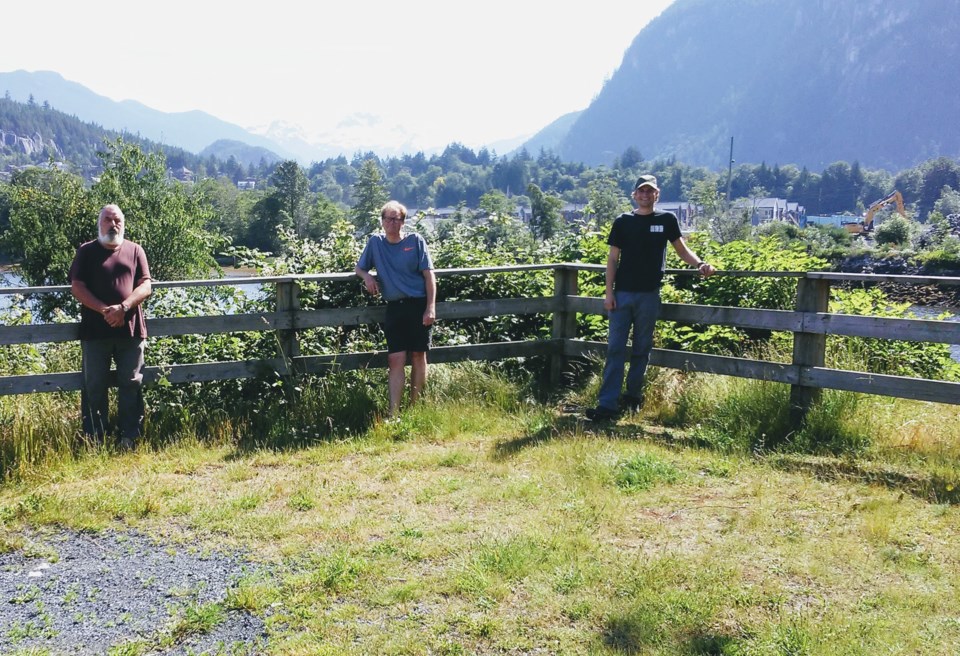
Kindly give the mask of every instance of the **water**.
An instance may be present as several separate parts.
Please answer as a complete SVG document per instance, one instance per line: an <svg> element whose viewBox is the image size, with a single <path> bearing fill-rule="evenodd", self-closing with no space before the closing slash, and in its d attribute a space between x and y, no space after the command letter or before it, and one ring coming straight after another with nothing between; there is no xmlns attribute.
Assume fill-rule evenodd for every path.
<svg viewBox="0 0 960 656"><path fill-rule="evenodd" d="M0 288L15 287L25 287L26 283L22 277L8 267L0 266ZM253 298L259 298L263 293L263 286L257 283L234 285L243 295ZM254 276L256 272L234 269L224 269L224 278L228 280L240 279ZM7 310L14 304L14 296L3 294L0 298L0 312ZM228 310L228 314L234 313L232 310Z"/></svg>
<svg viewBox="0 0 960 656"><path fill-rule="evenodd" d="M23 286L26 284L20 276L5 267L0 267L0 287L16 287ZM8 295L0 295L0 312L4 311L10 308L13 302L12 297Z"/></svg>
<svg viewBox="0 0 960 656"><path fill-rule="evenodd" d="M909 309L919 319L937 319L941 314L946 313L950 314L942 320L958 323L960 323L960 308L952 308L950 307L942 308L913 305ZM960 362L960 344L949 345L951 356L954 361Z"/></svg>

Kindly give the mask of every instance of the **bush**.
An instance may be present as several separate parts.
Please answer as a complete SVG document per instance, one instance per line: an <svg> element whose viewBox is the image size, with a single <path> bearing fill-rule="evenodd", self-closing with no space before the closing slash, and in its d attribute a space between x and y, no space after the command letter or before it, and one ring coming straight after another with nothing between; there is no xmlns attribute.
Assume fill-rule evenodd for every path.
<svg viewBox="0 0 960 656"><path fill-rule="evenodd" d="M920 263L929 270L938 271L955 271L960 270L960 238L951 235L944 238L936 249L920 253L917 258Z"/></svg>
<svg viewBox="0 0 960 656"><path fill-rule="evenodd" d="M882 245L887 244L900 246L909 244L911 239L913 230L911 222L904 218L899 216L888 220L876 228L874 235L878 245Z"/></svg>

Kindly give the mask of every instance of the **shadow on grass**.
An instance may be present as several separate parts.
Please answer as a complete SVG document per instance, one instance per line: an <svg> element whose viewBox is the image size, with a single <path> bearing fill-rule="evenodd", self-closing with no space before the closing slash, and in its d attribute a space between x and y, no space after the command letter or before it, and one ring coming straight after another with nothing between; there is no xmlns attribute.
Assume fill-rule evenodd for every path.
<svg viewBox="0 0 960 656"><path fill-rule="evenodd" d="M657 426L645 424L635 421L617 421L593 422L575 414L564 414L548 420L543 420L533 423L526 435L517 438L498 441L493 450L494 460L504 460L525 450L555 440L576 437L592 437L616 440L653 440L668 446L678 446L685 442L669 430Z"/></svg>
<svg viewBox="0 0 960 656"><path fill-rule="evenodd" d="M610 618L603 630L601 637L604 644L609 648L623 654L639 654L644 653L646 647L659 639L659 632L656 626L643 616L631 615Z"/></svg>
<svg viewBox="0 0 960 656"><path fill-rule="evenodd" d="M786 471L807 473L821 480L832 481L845 480L877 485L900 491L929 502L954 505L960 504L960 481L955 477L945 477L933 473L897 470L881 464L843 460L837 458L791 454L778 454L767 457L767 461L771 466Z"/></svg>
<svg viewBox="0 0 960 656"><path fill-rule="evenodd" d="M498 461L506 459L526 449L558 439L579 433L583 422L578 417L570 415L563 415L550 420L541 420L529 426L530 430L523 436L514 439L498 441L493 450L493 458Z"/></svg>
<svg viewBox="0 0 960 656"><path fill-rule="evenodd" d="M641 613L634 613L624 616L615 617L609 619L601 634L601 640L606 647L619 653L629 655L650 653L650 649L663 643L665 639L670 637L671 629L660 624L655 616ZM733 637L708 633L696 633L685 637L677 637L680 643L679 653L701 656L719 656L730 653L736 646L738 641Z"/></svg>

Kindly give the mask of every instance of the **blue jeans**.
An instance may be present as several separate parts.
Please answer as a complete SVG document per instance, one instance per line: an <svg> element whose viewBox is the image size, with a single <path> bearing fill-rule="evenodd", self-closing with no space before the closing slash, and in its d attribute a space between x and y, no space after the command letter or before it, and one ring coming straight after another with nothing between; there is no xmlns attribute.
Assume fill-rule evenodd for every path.
<svg viewBox="0 0 960 656"><path fill-rule="evenodd" d="M660 308L660 292L626 292L616 291L615 296L616 308L609 313L608 349L598 399L598 406L612 410L617 409L624 376L627 354L627 343L631 328L633 332L629 371L627 377L626 394L635 397L641 397L645 373L653 343L653 335Z"/></svg>
<svg viewBox="0 0 960 656"><path fill-rule="evenodd" d="M111 361L115 361L117 372L117 414L119 433L122 438L134 439L142 435L145 410L142 392L145 340L131 337L90 340L81 340L83 387L81 397L83 429L85 434L101 438L109 432L108 386Z"/></svg>

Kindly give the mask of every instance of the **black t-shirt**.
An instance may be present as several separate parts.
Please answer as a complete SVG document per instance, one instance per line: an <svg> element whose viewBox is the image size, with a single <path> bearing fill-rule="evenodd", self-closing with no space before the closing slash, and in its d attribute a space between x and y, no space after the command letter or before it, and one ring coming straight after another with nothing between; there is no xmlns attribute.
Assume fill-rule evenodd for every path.
<svg viewBox="0 0 960 656"><path fill-rule="evenodd" d="M666 244L679 239L682 235L677 218L673 213L656 211L648 215L642 215L634 213L624 213L615 220L611 228L607 243L621 250L615 281L615 291L642 292L657 291L661 284L666 262Z"/></svg>

